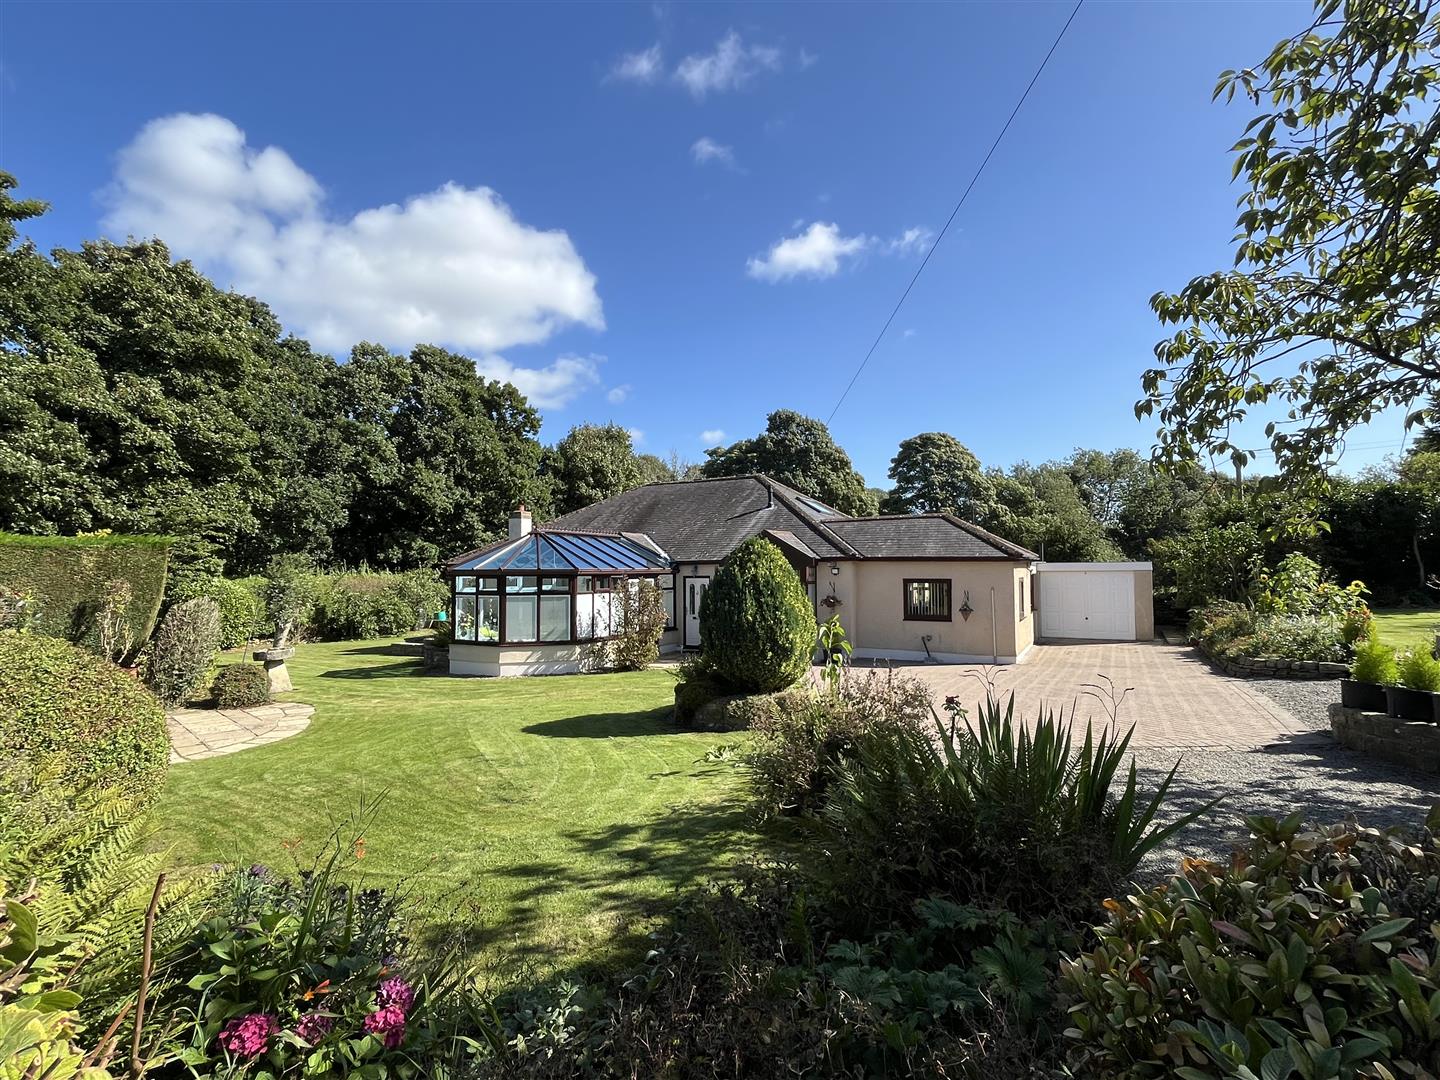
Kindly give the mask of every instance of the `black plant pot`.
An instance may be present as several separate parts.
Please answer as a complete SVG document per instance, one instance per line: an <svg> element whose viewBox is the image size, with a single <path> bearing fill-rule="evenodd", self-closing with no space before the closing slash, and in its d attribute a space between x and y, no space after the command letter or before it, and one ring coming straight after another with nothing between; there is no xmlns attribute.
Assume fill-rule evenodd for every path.
<svg viewBox="0 0 1440 1080"><path fill-rule="evenodd" d="M1340 683L1341 693L1341 703L1343 707L1373 712L1386 712L1388 707L1386 689L1383 685L1350 679L1341 679Z"/></svg>
<svg viewBox="0 0 1440 1080"><path fill-rule="evenodd" d="M1390 717L1415 721L1436 722L1436 695L1428 691L1418 690L1402 687L1387 687L1386 692L1388 700L1387 713Z"/></svg>

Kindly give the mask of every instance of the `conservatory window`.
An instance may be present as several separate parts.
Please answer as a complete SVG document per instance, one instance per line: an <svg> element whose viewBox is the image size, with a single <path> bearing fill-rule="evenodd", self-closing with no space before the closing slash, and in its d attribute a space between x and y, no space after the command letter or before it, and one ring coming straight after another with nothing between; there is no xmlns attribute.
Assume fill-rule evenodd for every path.
<svg viewBox="0 0 1440 1080"><path fill-rule="evenodd" d="M541 595L539 601L539 639L543 641L567 641L571 639L571 598L569 592L569 579L561 577L541 578Z"/></svg>
<svg viewBox="0 0 1440 1080"><path fill-rule="evenodd" d="M505 616L507 640L513 642L532 642L537 640L537 626L539 577L526 575L522 576L507 576L505 580Z"/></svg>

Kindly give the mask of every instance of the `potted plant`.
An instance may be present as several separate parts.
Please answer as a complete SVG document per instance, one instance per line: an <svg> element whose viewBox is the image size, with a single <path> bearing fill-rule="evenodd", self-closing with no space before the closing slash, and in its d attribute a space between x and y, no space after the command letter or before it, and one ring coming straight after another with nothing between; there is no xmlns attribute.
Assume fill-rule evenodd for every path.
<svg viewBox="0 0 1440 1080"><path fill-rule="evenodd" d="M1388 715L1395 718L1434 722L1440 717L1440 663L1423 648L1409 649L1398 660L1399 685L1387 688Z"/></svg>
<svg viewBox="0 0 1440 1080"><path fill-rule="evenodd" d="M1388 708L1386 688L1399 682L1396 649L1381 642L1374 636L1361 639L1356 643L1350 678L1340 680L1341 703L1344 707L1383 713Z"/></svg>

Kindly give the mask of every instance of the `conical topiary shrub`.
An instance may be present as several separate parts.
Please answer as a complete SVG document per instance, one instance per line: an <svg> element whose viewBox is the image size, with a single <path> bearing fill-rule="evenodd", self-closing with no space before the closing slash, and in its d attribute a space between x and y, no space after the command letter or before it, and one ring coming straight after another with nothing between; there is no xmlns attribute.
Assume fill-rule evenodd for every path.
<svg viewBox="0 0 1440 1080"><path fill-rule="evenodd" d="M723 680L740 690L763 693L774 692L793 685L804 676L810 664L816 637L816 619L802 582L780 550L768 540L756 536L739 545L720 565L700 605L700 627L703 653Z"/></svg>

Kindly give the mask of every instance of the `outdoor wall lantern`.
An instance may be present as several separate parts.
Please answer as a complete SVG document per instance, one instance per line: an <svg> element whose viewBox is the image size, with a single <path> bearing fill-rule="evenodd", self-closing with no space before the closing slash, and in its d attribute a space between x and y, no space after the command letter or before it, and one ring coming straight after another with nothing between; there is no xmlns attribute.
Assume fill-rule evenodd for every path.
<svg viewBox="0 0 1440 1080"><path fill-rule="evenodd" d="M969 599L969 593L966 589L962 603L958 610L963 620L967 621L973 612Z"/></svg>
<svg viewBox="0 0 1440 1080"><path fill-rule="evenodd" d="M838 576L840 572L840 568L838 564L833 562L830 565L830 573L833 575Z"/></svg>

